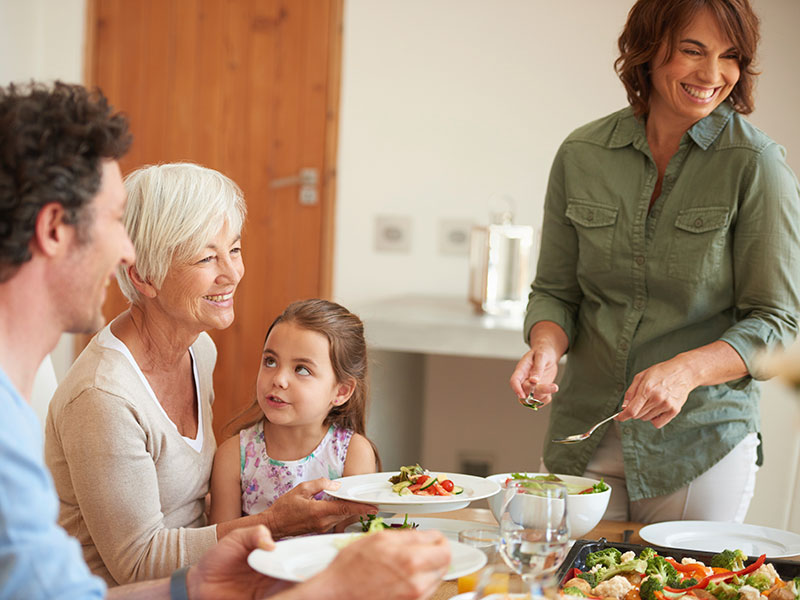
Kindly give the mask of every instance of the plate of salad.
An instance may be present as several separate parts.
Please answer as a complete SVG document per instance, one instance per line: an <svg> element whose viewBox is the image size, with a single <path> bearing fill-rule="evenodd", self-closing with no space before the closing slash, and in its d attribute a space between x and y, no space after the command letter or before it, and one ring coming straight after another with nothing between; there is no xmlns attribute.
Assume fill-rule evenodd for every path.
<svg viewBox="0 0 800 600"><path fill-rule="evenodd" d="M423 514L450 511L465 507L474 501L490 497L501 491L498 483L484 478L463 474L430 471L418 465L400 467L400 472L384 472L346 477L336 480L341 484L338 490L326 491L328 495L340 499L375 505L381 512Z"/></svg>
<svg viewBox="0 0 800 600"><path fill-rule="evenodd" d="M362 532L377 529L397 529L410 528L424 530L437 530L450 540L457 541L459 532L466 529L489 529L493 526L478 522L443 518L417 517L410 517L406 515L402 517L383 518L375 515L369 515L365 518L361 518L360 522L351 524L345 528L345 532Z"/></svg>
<svg viewBox="0 0 800 600"><path fill-rule="evenodd" d="M248 564L255 570L265 575L286 581L299 582L307 580L326 568L341 549L368 533L342 533L295 537L277 542L273 551L255 549L248 555ZM449 539L451 554L451 563L444 579L451 580L481 569L486 563L487 557L481 550Z"/></svg>

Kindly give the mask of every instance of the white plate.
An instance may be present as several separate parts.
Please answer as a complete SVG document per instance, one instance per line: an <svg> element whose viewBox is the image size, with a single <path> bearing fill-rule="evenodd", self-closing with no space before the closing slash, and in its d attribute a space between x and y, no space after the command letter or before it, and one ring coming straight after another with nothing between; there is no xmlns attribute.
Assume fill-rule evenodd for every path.
<svg viewBox="0 0 800 600"><path fill-rule="evenodd" d="M788 531L754 525L729 522L703 521L673 521L651 524L642 528L639 533L640 537L647 542L655 545L709 552L720 552L725 549L739 549L750 557L766 554L770 558L780 558L800 555L800 535Z"/></svg>
<svg viewBox="0 0 800 600"><path fill-rule="evenodd" d="M326 568L347 541L361 536L348 533L297 537L277 542L274 551L267 551L259 549L252 551L248 557L248 564L255 570L265 575L279 579L296 582L304 581ZM477 571L485 565L487 558L485 554L478 549L448 539L451 547L451 564L444 579L449 580Z"/></svg>
<svg viewBox="0 0 800 600"><path fill-rule="evenodd" d="M417 524L419 530L437 530L443 533L449 540L458 541L458 533L463 530L468 529L498 529L498 527L479 522L440 518L428 518L424 517L420 518L409 517L409 521ZM359 522L347 526L344 532L361 532L361 523ZM401 517L384 518L383 521L389 524L402 524L405 519Z"/></svg>
<svg viewBox="0 0 800 600"><path fill-rule="evenodd" d="M436 496L400 495L393 491L389 478L397 474L397 472L384 472L339 478L335 481L341 482L341 487L334 491L325 491L328 495L341 499L375 505L381 511L393 513L407 513L424 514L450 511L466 507L470 502L492 496L500 491L500 486L495 482L479 477L468 475L451 473L440 473L446 478L452 480L456 486L463 488L463 493L455 496ZM437 475L441 474L433 471Z"/></svg>

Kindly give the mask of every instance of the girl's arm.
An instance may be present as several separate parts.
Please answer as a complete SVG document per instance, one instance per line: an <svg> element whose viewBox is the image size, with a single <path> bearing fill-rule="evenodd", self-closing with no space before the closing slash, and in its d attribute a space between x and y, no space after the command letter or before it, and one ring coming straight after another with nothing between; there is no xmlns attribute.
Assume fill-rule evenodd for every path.
<svg viewBox="0 0 800 600"><path fill-rule="evenodd" d="M344 466L343 472L343 476L347 476L371 473L376 472L376 457L370 442L362 435L354 433L350 441Z"/></svg>
<svg viewBox="0 0 800 600"><path fill-rule="evenodd" d="M222 443L215 455L211 479L211 506L209 519L211 524L217 524L242 517L241 504L240 451L239 446L239 436L237 435Z"/></svg>

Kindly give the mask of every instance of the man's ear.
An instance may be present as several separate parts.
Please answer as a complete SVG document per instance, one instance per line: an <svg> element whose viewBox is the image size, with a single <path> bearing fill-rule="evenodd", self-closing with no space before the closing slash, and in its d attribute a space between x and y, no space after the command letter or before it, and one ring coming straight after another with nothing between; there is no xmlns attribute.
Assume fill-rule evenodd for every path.
<svg viewBox="0 0 800 600"><path fill-rule="evenodd" d="M138 272L134 264L127 266L127 273L133 285L137 291L146 297L153 298L157 295L157 289L151 284L143 279Z"/></svg>
<svg viewBox="0 0 800 600"><path fill-rule="evenodd" d="M76 234L74 226L65 222L66 211L62 205L56 202L50 202L41 208L35 220L34 233L30 243L35 244L39 251L48 256L56 256L63 253L70 245Z"/></svg>
<svg viewBox="0 0 800 600"><path fill-rule="evenodd" d="M333 400L333 405L339 406L345 403L349 400L356 388L356 381L351 378L344 382L337 384L337 393Z"/></svg>

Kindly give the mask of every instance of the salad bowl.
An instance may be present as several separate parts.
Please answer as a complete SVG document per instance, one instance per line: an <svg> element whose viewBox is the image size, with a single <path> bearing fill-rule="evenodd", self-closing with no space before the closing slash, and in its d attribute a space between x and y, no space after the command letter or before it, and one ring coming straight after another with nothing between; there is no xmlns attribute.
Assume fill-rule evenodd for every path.
<svg viewBox="0 0 800 600"><path fill-rule="evenodd" d="M591 478L558 474L557 476L567 487L567 519L570 531L570 538L579 539L594 528L602 518L607 508L611 493L611 488L600 492L587 492L601 482ZM499 521L501 517L503 494L499 493L488 499L489 506L495 518ZM502 473L488 476L488 480L495 482L502 487L508 479L512 477L513 473ZM548 476L548 473L541 473L519 472L531 478Z"/></svg>

